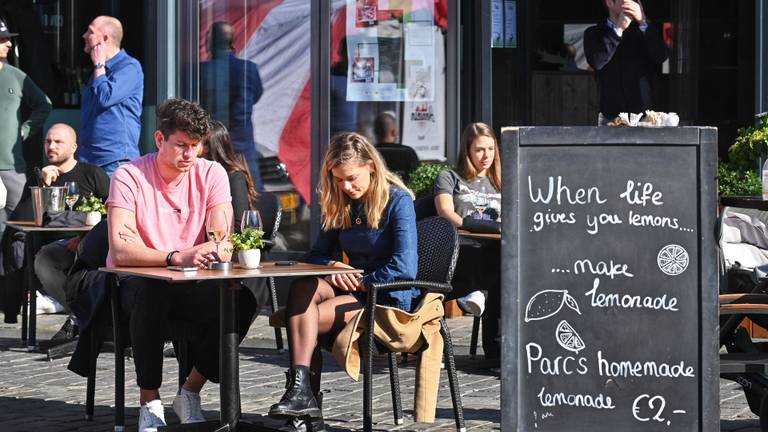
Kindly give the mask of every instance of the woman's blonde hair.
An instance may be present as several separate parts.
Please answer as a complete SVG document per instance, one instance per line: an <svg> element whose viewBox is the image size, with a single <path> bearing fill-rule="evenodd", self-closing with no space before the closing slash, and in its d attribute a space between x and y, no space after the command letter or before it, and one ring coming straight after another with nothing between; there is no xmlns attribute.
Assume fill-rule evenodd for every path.
<svg viewBox="0 0 768 432"><path fill-rule="evenodd" d="M344 132L333 136L321 166L320 181L318 187L322 220L322 228L326 231L333 229L346 229L352 226L350 213L351 199L336 185L333 177L332 170L340 165L353 164L360 167L371 162L372 166L371 178L369 187L362 199L367 219L368 226L373 229L378 229L385 208L389 200L389 186L392 184L404 190L414 197L413 193L407 188L399 177L388 170L379 153L369 141L362 135L350 132Z"/></svg>
<svg viewBox="0 0 768 432"><path fill-rule="evenodd" d="M463 179L469 181L477 177L477 171L473 164L470 157L472 144L476 138L483 136L491 138L494 141L495 151L494 159L488 171L487 177L496 189L497 191L501 191L502 184L501 177L500 149L493 129L481 122L476 122L468 125L464 130L461 137L461 145L459 157L459 173Z"/></svg>

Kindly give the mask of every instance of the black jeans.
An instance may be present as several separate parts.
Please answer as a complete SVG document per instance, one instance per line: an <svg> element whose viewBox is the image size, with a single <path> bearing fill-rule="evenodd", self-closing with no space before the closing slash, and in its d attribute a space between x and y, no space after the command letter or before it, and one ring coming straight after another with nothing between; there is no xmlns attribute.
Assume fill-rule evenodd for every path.
<svg viewBox="0 0 768 432"><path fill-rule="evenodd" d="M482 344L484 352L486 358L495 359L500 356L500 345L497 340L499 329L501 294L501 288L500 241L461 238L459 255L452 283L453 289L447 298L455 299L466 295L476 290L485 291L487 295L484 312L482 316Z"/></svg>
<svg viewBox="0 0 768 432"><path fill-rule="evenodd" d="M190 343L190 352L193 357L195 369L212 382L219 382L219 288L223 281L203 281L195 283L172 284L156 280L131 276L119 277L122 311L129 320L129 328L138 384L141 389L159 389L162 382L163 346L166 338L165 330L168 319L188 321L201 327L201 332L195 340ZM237 316L240 341L245 336L254 316L255 302L249 289L239 289L237 296Z"/></svg>

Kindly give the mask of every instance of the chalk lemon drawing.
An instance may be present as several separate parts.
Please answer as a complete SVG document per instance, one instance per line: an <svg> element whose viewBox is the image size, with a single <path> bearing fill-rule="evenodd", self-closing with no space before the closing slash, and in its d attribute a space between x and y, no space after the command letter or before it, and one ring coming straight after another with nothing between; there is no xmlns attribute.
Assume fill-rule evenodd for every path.
<svg viewBox="0 0 768 432"><path fill-rule="evenodd" d="M671 244L662 248L659 252L657 258L657 263L661 271L666 274L672 276L676 276L682 274L687 269L689 262L689 256L686 250L681 246L675 244Z"/></svg>
<svg viewBox="0 0 768 432"><path fill-rule="evenodd" d="M525 322L546 319L556 314L560 311L564 304L571 308L579 314L581 314L579 307L576 301L572 296L568 294L567 290L543 290L532 297L527 304L525 315Z"/></svg>
<svg viewBox="0 0 768 432"><path fill-rule="evenodd" d="M556 329L556 338L561 347L577 354L585 348L585 344L573 327L566 321L562 320L558 325Z"/></svg>

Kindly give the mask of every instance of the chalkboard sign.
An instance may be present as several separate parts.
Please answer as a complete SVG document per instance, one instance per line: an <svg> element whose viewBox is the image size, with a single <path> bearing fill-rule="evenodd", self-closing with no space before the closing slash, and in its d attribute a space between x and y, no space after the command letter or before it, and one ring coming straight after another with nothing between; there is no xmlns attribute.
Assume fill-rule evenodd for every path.
<svg viewBox="0 0 768 432"><path fill-rule="evenodd" d="M503 285L502 431L719 431L717 312L717 267L714 232L716 213L716 128L661 128L533 127L503 129Z"/></svg>

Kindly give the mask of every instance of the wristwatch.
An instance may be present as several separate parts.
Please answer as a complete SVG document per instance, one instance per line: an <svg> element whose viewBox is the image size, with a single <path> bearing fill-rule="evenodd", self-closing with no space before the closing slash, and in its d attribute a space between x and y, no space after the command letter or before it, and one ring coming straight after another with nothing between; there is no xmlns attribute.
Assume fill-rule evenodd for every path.
<svg viewBox="0 0 768 432"><path fill-rule="evenodd" d="M101 62L100 63L96 63L94 66L94 69L100 69L105 68L105 63Z"/></svg>

